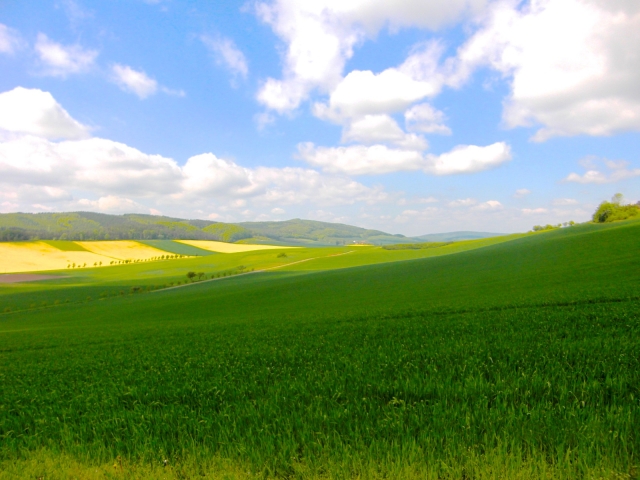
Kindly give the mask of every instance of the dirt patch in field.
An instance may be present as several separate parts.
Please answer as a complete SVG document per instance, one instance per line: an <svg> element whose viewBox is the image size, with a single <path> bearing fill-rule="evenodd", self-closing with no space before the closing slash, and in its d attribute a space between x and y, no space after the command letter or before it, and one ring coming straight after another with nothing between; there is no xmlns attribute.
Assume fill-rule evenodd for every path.
<svg viewBox="0 0 640 480"><path fill-rule="evenodd" d="M6 275L0 275L0 284L7 283L14 283L34 281L49 280L64 278L67 277L63 276L45 275L29 274L10 274Z"/></svg>

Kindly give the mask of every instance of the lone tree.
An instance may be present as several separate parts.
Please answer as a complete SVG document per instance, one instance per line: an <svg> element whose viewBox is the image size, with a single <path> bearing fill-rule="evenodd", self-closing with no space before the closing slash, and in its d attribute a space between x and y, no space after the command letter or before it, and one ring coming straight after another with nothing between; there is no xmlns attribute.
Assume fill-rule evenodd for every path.
<svg viewBox="0 0 640 480"><path fill-rule="evenodd" d="M186 274L186 275L189 280L193 280L196 276L196 273L192 271L191 271Z"/></svg>
<svg viewBox="0 0 640 480"><path fill-rule="evenodd" d="M197 275L200 280L205 276L205 273L203 272L198 272Z"/></svg>

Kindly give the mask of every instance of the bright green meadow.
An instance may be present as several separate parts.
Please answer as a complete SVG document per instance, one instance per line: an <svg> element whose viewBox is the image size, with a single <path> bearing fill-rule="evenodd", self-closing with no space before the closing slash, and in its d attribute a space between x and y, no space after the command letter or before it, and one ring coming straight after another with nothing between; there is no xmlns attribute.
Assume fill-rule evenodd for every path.
<svg viewBox="0 0 640 480"><path fill-rule="evenodd" d="M224 254L50 273L67 276L58 280L0 285L0 329L0 478L308 478L523 479L640 478L640 220L595 225L587 224L545 232L451 243L433 248L387 250L379 247L325 247ZM185 283L188 271L205 273L206 281Z"/></svg>

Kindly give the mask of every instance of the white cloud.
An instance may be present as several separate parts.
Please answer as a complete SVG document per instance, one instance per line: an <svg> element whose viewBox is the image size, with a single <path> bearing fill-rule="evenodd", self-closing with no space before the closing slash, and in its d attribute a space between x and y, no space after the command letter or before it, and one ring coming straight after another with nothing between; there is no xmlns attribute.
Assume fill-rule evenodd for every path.
<svg viewBox="0 0 640 480"><path fill-rule="evenodd" d="M317 147L312 142L298 144L298 157L314 166L321 168L325 171L335 173L339 172L351 175L377 175L400 171L408 171L423 170L426 174L443 175L466 173L472 173L493 168L507 161L511 158L509 146L501 142L484 147L469 145L461 145L446 153L439 155L424 155L418 151L389 148L383 145L375 145L369 146L357 145L345 147Z"/></svg>
<svg viewBox="0 0 640 480"><path fill-rule="evenodd" d="M388 201L389 197L381 187L369 187L343 176L322 174L314 170L299 168L275 168L267 167L247 168L209 153L190 157L183 167L170 158L146 154L126 145L109 140L96 138L74 141L53 142L32 136L23 136L0 143L0 190L8 203L24 206L27 199L39 199L41 204L60 205L61 209L87 208L100 211L122 212L128 210L147 211L151 208L187 212L200 208L210 211L218 204L218 211L245 209L249 200L262 208L269 205L276 209L286 205L346 205L362 202L369 204ZM6 197L13 192L16 198Z"/></svg>
<svg viewBox="0 0 640 480"><path fill-rule="evenodd" d="M149 196L162 192L166 194L179 191L183 173L173 160L156 155L148 155L118 142L96 138L74 141L52 142L45 139L32 136L23 136L0 144L0 183L11 186L22 185L51 186L69 191L73 189L91 192L98 196L121 195Z"/></svg>
<svg viewBox="0 0 640 480"><path fill-rule="evenodd" d="M534 0L522 3L513 0L497 3L491 13L482 21L480 30L458 51L457 76L450 81L461 83L479 65L489 65L511 80L511 92L505 103L503 118L507 127L542 125L533 137L533 141L544 141L552 137L584 134L597 136L608 135L627 130L640 130L640 96L637 86L640 82L640 57L636 53L640 48L640 3L634 1L622 2L608 2L601 0Z"/></svg>
<svg viewBox="0 0 640 480"><path fill-rule="evenodd" d="M271 210L271 213L275 215L281 215L285 213L285 210L281 208L277 207Z"/></svg>
<svg viewBox="0 0 640 480"><path fill-rule="evenodd" d="M170 158L145 153L121 143L99 138L87 138L87 128L77 122L46 92L18 88L0 95L0 126L9 132L0 136L0 207L1 211L43 209L64 210L85 209L114 212L133 211L163 211L202 212L203 217L214 211L238 212L241 208L249 218L255 215L246 202L251 202L261 208L271 205L277 215L283 205L346 205L362 202L369 204L388 201L390 196L380 187L368 187L344 176L322 174L314 170L299 168L244 167L209 153L190 157L182 167ZM52 138L68 138L73 140L54 142Z"/></svg>
<svg viewBox="0 0 640 480"><path fill-rule="evenodd" d="M30 134L51 139L77 139L87 137L89 129L75 120L58 104L50 93L35 89L26 89L21 86L14 89L0 94L0 129L10 132Z"/></svg>
<svg viewBox="0 0 640 480"><path fill-rule="evenodd" d="M476 205L478 203L476 199L471 198L467 198L465 199L460 199L449 202L448 205L450 207L455 207L453 208L462 207L468 207Z"/></svg>
<svg viewBox="0 0 640 480"><path fill-rule="evenodd" d="M370 114L393 113L401 111L405 109L414 102L437 93L439 86L428 82L417 81L398 69L392 68L375 75L372 71L352 71L341 81L331 93L328 105L319 103L314 106L314 114L320 118L338 120L342 118Z"/></svg>
<svg viewBox="0 0 640 480"><path fill-rule="evenodd" d="M80 199L77 203L81 208L96 211L115 213L152 213L150 209L130 199L111 195L109 195L96 200L84 199Z"/></svg>
<svg viewBox="0 0 640 480"><path fill-rule="evenodd" d="M515 198L522 198L532 193L529 189L524 188L522 189L517 189L514 195Z"/></svg>
<svg viewBox="0 0 640 480"><path fill-rule="evenodd" d="M411 131L426 133L446 135L451 135L451 129L444 124L445 118L444 113L435 109L427 103L424 103L413 106L404 113L406 128Z"/></svg>
<svg viewBox="0 0 640 480"><path fill-rule="evenodd" d="M569 198L557 198L552 201L552 204L556 206L560 206L577 205L579 202L577 200Z"/></svg>
<svg viewBox="0 0 640 480"><path fill-rule="evenodd" d="M22 45L22 41L17 31L8 27L4 24L0 24L0 53L8 54L12 54L16 52Z"/></svg>
<svg viewBox="0 0 640 480"><path fill-rule="evenodd" d="M128 66L117 64L112 66L113 81L124 91L133 93L142 99L155 94L158 90L158 85L157 81L149 77L145 72L135 70Z"/></svg>
<svg viewBox="0 0 640 480"><path fill-rule="evenodd" d="M224 66L234 75L246 78L249 72L247 61L243 52L238 49L233 40L226 38L212 38L206 35L201 35L201 40L204 44L214 55L218 64Z"/></svg>
<svg viewBox="0 0 640 480"><path fill-rule="evenodd" d="M346 147L317 147L310 142L297 145L299 157L311 165L321 168L325 171L333 173L345 173L349 175L377 175L400 171L420 170L425 164L423 155L416 151L396 149L389 148L383 145L375 145L369 146L357 145Z"/></svg>
<svg viewBox="0 0 640 480"><path fill-rule="evenodd" d="M503 206L499 201L495 200L490 200L474 206L472 210L481 211L491 211L502 210Z"/></svg>
<svg viewBox="0 0 640 480"><path fill-rule="evenodd" d="M533 215L544 214L548 213L548 209L544 208L541 208L529 209L526 208L521 210L523 214L528 215Z"/></svg>
<svg viewBox="0 0 640 480"><path fill-rule="evenodd" d="M598 161L597 159L589 158L584 164L592 167L583 174L571 173L563 181L570 182L574 182L584 184L600 184L613 183L633 177L640 176L640 168L631 169L627 168L630 162L624 161L601 160L601 163L609 170L608 174L600 170L596 170Z"/></svg>
<svg viewBox="0 0 640 480"><path fill-rule="evenodd" d="M407 134L400 128L395 120L387 115L366 115L352 121L343 133L342 142L355 142L367 144L384 143L390 143L395 145L404 149L421 151L428 149L428 144L424 138L415 134Z"/></svg>
<svg viewBox="0 0 640 480"><path fill-rule="evenodd" d="M270 3L259 3L256 8L257 15L286 43L286 49L282 80L270 78L265 81L258 95L259 101L268 107L282 113L297 108L314 88L327 93L340 82L346 61L352 57L354 48L367 37L373 38L380 29L387 27L392 30L408 27L416 27L434 29L451 22L470 12L477 12L486 4L487 0L454 0L447 2L426 2L422 0L401 0L394 2L383 0L361 0L353 1L323 0L313 1L275 0ZM366 112L371 113L388 113L384 112Z"/></svg>
<svg viewBox="0 0 640 480"><path fill-rule="evenodd" d="M425 169L425 172L437 175L444 175L464 173L473 173L494 168L511 159L510 147L505 142L499 142L483 147L472 145L464 145L458 146L449 152L436 156L428 155L429 163Z"/></svg>
<svg viewBox="0 0 640 480"><path fill-rule="evenodd" d="M243 197L254 195L263 190L263 186L256 182L251 181L252 171L240 166L231 161L218 158L210 152L189 158L183 168L183 172L185 177L183 185L183 195L194 195Z"/></svg>
<svg viewBox="0 0 640 480"><path fill-rule="evenodd" d="M64 77L70 74L82 73L88 71L93 65L98 54L97 50L86 49L78 45L63 45L50 40L44 33L39 33L34 48L43 66L43 73L47 75Z"/></svg>

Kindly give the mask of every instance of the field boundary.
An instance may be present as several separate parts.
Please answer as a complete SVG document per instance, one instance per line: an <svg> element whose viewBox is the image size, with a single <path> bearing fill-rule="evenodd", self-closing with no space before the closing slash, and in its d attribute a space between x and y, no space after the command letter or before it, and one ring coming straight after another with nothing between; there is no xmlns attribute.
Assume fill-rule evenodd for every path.
<svg viewBox="0 0 640 480"><path fill-rule="evenodd" d="M344 255L355 252L356 251L349 251L343 253L330 255L323 257L314 257L293 262L286 264L266 268L238 274L225 277L221 277L212 279L205 280L189 283L182 285L173 286L165 288L154 290L148 293L164 292L163 291L180 288L216 281L228 279L246 275L262 273L267 271L297 264L321 258L326 258L339 256Z"/></svg>

